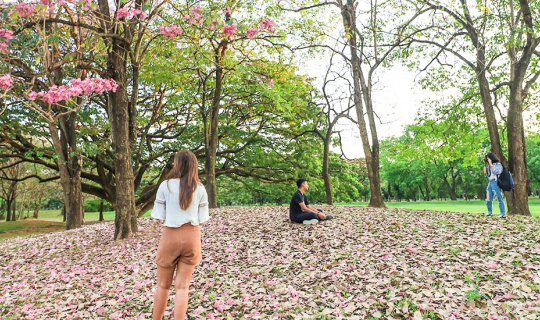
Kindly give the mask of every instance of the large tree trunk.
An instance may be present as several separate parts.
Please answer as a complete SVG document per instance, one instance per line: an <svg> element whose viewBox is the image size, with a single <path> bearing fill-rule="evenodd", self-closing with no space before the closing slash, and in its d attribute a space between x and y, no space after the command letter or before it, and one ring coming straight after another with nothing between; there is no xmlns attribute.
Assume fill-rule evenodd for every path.
<svg viewBox="0 0 540 320"><path fill-rule="evenodd" d="M68 230L78 228L82 226L82 201L81 178L81 168L79 160L80 156L76 149L75 134L74 130L68 135L69 127L68 123L75 120L70 120L60 119L60 126L63 133L61 138L56 123L49 121L49 131L51 134L54 149L58 156L57 164L59 169L60 179L60 183L62 187L63 193L65 213L66 229ZM74 113L71 117L75 117Z"/></svg>
<svg viewBox="0 0 540 320"><path fill-rule="evenodd" d="M218 138L219 116L224 74L223 73L222 62L227 50L227 41L223 40L216 49L215 52L214 61L216 69L215 74L215 89L210 112L210 117L208 125L206 126L205 139L205 170L206 190L208 194L210 208L218 208L218 201L216 175L216 160L218 144L219 143Z"/></svg>
<svg viewBox="0 0 540 320"><path fill-rule="evenodd" d="M368 176L370 180L370 200L369 205L370 207L385 208L384 200L381 189L380 169L379 152L378 142L376 143L377 147L373 146L374 149L372 153L371 162L367 164L370 165L371 163L371 170L368 170Z"/></svg>
<svg viewBox="0 0 540 320"><path fill-rule="evenodd" d="M137 232L137 216L135 212L134 176L131 158L130 135L129 125L130 121L129 102L127 91L127 74L126 61L128 60L129 46L124 40L113 39L112 44L112 49L109 55L109 70L110 74L117 84L117 91L109 93L109 103L108 108L111 126L113 146L115 153L115 197L113 205L115 210L115 231L114 240L129 238L133 233Z"/></svg>
<svg viewBox="0 0 540 320"><path fill-rule="evenodd" d="M64 189L65 200L67 211L66 227L68 230L80 227L83 223L83 204L81 179L82 161L80 154L77 149L76 132L76 113L72 113L66 118L60 119L61 126L63 134L63 149L66 154L65 156L67 168L68 180L66 183L67 187L67 191Z"/></svg>
<svg viewBox="0 0 540 320"><path fill-rule="evenodd" d="M358 54L357 35L355 5L355 0L348 0L346 5L341 6L341 11L344 27L348 36L348 44L351 55L351 62L353 75L354 101L360 134L364 151L370 185L370 196L369 207L385 207L384 201L381 190L379 162L379 144L376 132L373 113L370 88L365 83L362 68L362 62ZM364 116L364 102L362 99L363 94L367 103L366 107L370 124L370 129L372 138L371 147L367 130L367 125ZM362 81L365 85L360 85Z"/></svg>
<svg viewBox="0 0 540 320"><path fill-rule="evenodd" d="M519 49L512 47L508 50L511 62L510 71L510 87L509 106L507 118L507 127L509 158L508 168L513 174L515 184L514 191L511 195L507 193L508 209L509 214L531 215L528 203L528 186L529 182L527 170L523 117L523 103L528 94L530 88L537 79L540 74L538 72L530 79L526 80L527 71L531 63L531 59L540 43L540 37L536 38L538 35L534 33L534 27L538 22L534 20L528 0L519 0L520 10L519 18L523 24L519 29L520 35L512 34L513 36L527 38L524 47ZM518 50L521 54L518 59ZM511 29L513 34L515 29ZM525 32L524 27L528 28Z"/></svg>
<svg viewBox="0 0 540 320"><path fill-rule="evenodd" d="M508 164L508 169L512 172L515 183L514 192L507 193L508 209L508 214L531 215L528 203L528 180L524 134L524 128L522 114L523 97L521 94L521 89L512 85L510 95L510 107L508 112L507 125L509 159Z"/></svg>
<svg viewBox="0 0 540 320"><path fill-rule="evenodd" d="M333 205L333 200L332 189L329 172L329 161L330 137L328 133L324 141L323 159L322 176L324 183L325 187L326 199L326 203L329 205Z"/></svg>
<svg viewBox="0 0 540 320"><path fill-rule="evenodd" d="M205 172L206 188L208 196L210 208L218 208L217 195L216 170L216 158L218 142L219 108L219 101L215 104L213 104L210 114L210 121L206 135L205 151ZM216 94L217 96L218 87L222 87L216 83Z"/></svg>

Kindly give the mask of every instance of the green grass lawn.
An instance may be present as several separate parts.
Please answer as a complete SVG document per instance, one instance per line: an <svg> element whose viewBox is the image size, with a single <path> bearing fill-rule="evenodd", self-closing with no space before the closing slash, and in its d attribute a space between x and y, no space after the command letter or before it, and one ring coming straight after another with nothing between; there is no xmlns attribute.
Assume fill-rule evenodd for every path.
<svg viewBox="0 0 540 320"><path fill-rule="evenodd" d="M15 221L6 222L5 220L0 220L0 240L17 236L26 236L34 234L45 233L65 230L65 223L62 222L61 210L43 210L39 212L38 219L23 219ZM84 220L86 224L91 224L99 222L99 212L86 212ZM103 215L105 221L114 221L115 216L114 211L106 211ZM152 211L148 211L144 216L149 216Z"/></svg>
<svg viewBox="0 0 540 320"><path fill-rule="evenodd" d="M62 221L62 216L60 210L41 210L38 217L39 220L56 221ZM99 212L85 212L84 215L84 220L89 222L92 221L99 221ZM105 221L114 221L114 211L105 211L103 213Z"/></svg>
<svg viewBox="0 0 540 320"><path fill-rule="evenodd" d="M487 212L485 200L467 200L445 201L435 201L424 201L408 202L404 201L400 202L386 202L387 207L392 208L399 208L415 210L445 211L454 212L477 213L481 213L485 214ZM529 199L529 203L531 214L535 217L540 217L540 199L537 198L533 199ZM364 202L357 202L355 203L341 203L338 205L352 205L365 206L368 204ZM495 215L499 213L498 208L498 204L495 200L494 205L494 213Z"/></svg>
<svg viewBox="0 0 540 320"><path fill-rule="evenodd" d="M24 220L5 222L0 222L0 240L13 237L20 236L24 236L42 233L46 233L65 230L65 224L61 222L39 220L29 219Z"/></svg>

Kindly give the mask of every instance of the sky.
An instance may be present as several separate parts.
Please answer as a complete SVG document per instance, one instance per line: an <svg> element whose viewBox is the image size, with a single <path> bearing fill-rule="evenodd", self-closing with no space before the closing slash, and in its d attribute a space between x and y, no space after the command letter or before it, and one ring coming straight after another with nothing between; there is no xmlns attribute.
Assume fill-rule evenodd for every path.
<svg viewBox="0 0 540 320"><path fill-rule="evenodd" d="M422 89L415 81L418 73L399 64L397 64L389 69L382 69L378 70L378 80L373 92L374 108L379 116L381 121L377 121L377 132L380 139L397 136L401 135L404 131L405 126L414 122L417 112L422 105L422 101L429 97L429 93ZM335 129L341 131L343 150L346 157L351 159L364 157L362 145L357 125L343 118ZM306 63L302 69L308 75L317 79L314 84L321 86L328 64L328 58L327 61L321 60L313 60ZM333 151L341 153L338 147L334 147Z"/></svg>

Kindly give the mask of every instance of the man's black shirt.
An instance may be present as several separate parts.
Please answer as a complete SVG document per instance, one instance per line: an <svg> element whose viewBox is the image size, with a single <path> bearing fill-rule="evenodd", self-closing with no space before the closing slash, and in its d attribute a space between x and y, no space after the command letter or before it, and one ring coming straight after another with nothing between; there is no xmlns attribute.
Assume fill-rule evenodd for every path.
<svg viewBox="0 0 540 320"><path fill-rule="evenodd" d="M299 204L303 201L305 205L308 205L309 203L307 196L302 194L299 189L293 196L291 200L290 207L290 218L292 219L297 215L303 212Z"/></svg>

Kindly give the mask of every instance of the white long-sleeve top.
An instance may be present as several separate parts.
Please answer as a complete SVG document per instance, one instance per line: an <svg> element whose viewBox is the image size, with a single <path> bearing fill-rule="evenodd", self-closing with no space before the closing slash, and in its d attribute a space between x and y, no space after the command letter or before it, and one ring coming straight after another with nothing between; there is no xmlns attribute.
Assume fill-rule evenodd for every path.
<svg viewBox="0 0 540 320"><path fill-rule="evenodd" d="M181 209L179 200L180 184L180 179L170 179L162 182L159 186L151 215L151 217L162 220L164 226L177 228L187 223L194 225L198 225L209 220L208 195L203 185L199 184L194 192L191 203L186 210Z"/></svg>

